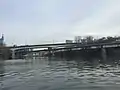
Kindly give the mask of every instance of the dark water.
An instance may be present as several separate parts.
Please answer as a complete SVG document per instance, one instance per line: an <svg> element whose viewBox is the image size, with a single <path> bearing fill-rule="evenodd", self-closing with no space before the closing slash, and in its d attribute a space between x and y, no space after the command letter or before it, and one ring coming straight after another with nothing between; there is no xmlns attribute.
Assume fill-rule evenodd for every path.
<svg viewBox="0 0 120 90"><path fill-rule="evenodd" d="M73 59L66 59L50 58L52 59L44 58L38 58L40 59L18 60L14 60L0 61L0 90L102 90L120 90L120 68L117 62L113 61L107 61L106 65L102 65L104 64L100 62L100 60L95 59L91 60Z"/></svg>

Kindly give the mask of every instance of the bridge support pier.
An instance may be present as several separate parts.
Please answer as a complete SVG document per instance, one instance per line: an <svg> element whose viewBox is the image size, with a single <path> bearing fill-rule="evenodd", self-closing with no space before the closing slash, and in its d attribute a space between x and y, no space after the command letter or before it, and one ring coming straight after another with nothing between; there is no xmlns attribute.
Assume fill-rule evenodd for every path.
<svg viewBox="0 0 120 90"><path fill-rule="evenodd" d="M42 52L39 52L39 57L43 56L42 55Z"/></svg>
<svg viewBox="0 0 120 90"><path fill-rule="evenodd" d="M101 49L101 55L103 60L106 61L107 57L107 53L105 48L103 46Z"/></svg>
<svg viewBox="0 0 120 90"><path fill-rule="evenodd" d="M33 53L32 52L28 54L26 55L28 55L27 58L33 58Z"/></svg>
<svg viewBox="0 0 120 90"><path fill-rule="evenodd" d="M48 52L49 54L47 55L52 56L52 47L48 47Z"/></svg>
<svg viewBox="0 0 120 90"><path fill-rule="evenodd" d="M15 54L15 50L14 49L10 50L12 51L12 59L15 59L16 58Z"/></svg>

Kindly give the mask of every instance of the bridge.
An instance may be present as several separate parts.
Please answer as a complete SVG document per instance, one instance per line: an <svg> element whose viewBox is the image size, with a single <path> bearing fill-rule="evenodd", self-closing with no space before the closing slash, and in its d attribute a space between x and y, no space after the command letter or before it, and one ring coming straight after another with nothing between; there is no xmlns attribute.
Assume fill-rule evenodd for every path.
<svg viewBox="0 0 120 90"><path fill-rule="evenodd" d="M21 56L25 55L29 53L33 53L44 52L44 51L49 53L53 53L61 51L70 50L68 49L73 50L80 49L78 50L83 49L90 49L95 48L93 49L99 48L104 49L103 51L105 52L105 47L106 48L115 47L120 47L120 42L111 42L109 43L91 43L87 44L77 43L62 43L52 44L48 44L34 45L29 45L15 46L9 46L6 48L10 48L12 51L12 58L13 58L17 57L14 55L17 54L17 55L23 57ZM35 50L35 51L32 49L43 49L41 50Z"/></svg>

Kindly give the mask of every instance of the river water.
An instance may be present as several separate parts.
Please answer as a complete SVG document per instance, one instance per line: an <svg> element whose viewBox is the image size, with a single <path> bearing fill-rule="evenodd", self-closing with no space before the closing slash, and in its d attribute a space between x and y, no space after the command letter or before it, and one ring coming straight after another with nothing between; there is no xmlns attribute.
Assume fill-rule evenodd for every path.
<svg viewBox="0 0 120 90"><path fill-rule="evenodd" d="M53 58L35 58L37 59L20 60L22 59L16 60L12 60L0 61L0 90L102 90L120 90L120 70L119 65L117 62L113 61L107 61L107 63L101 63L100 60L96 59L91 60L75 59L71 59Z"/></svg>

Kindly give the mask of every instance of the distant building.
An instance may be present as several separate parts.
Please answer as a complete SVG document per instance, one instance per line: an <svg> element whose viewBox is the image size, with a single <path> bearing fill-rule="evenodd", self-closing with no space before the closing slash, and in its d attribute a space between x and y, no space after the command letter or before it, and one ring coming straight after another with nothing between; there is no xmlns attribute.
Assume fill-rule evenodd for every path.
<svg viewBox="0 0 120 90"><path fill-rule="evenodd" d="M66 40L66 43L73 43L73 40Z"/></svg>
<svg viewBox="0 0 120 90"><path fill-rule="evenodd" d="M3 46L4 44L4 35L2 35L2 37L0 39L0 46Z"/></svg>

